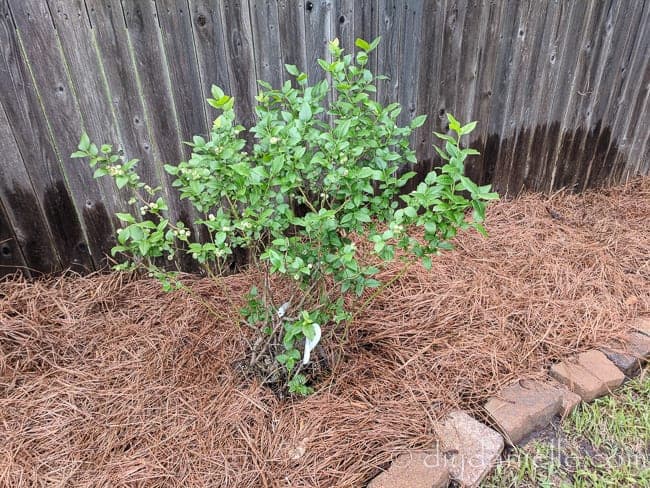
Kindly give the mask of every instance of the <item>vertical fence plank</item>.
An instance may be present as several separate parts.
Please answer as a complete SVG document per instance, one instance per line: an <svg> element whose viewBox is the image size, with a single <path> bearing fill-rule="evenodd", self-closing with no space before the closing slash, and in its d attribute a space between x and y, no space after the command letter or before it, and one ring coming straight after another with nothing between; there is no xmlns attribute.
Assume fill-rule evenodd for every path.
<svg viewBox="0 0 650 488"><path fill-rule="evenodd" d="M585 27L583 39L573 48L578 52L574 78L569 89L569 96L562 123L564 133L554 161L548 161L556 167L555 184L558 188L574 189L574 173L585 173L586 165L582 164L585 151L591 151L584 145L591 146L594 142L594 131L590 128L603 123L593 117L592 95L598 84L598 79L601 75L598 65L611 54L612 42L612 35L596 35L616 18L620 2L594 2L590 13L591 18Z"/></svg>
<svg viewBox="0 0 650 488"><path fill-rule="evenodd" d="M579 51L578 46L585 42L586 38L585 34L589 31L591 18L592 18L595 6L592 2L584 3L576 2L574 12L576 20L572 21L559 68L559 76L554 95L553 103L555 115L554 119L558 121L558 131L547 139L548 147L545 178L548 183L549 190L563 187L557 177L562 175L561 162L559 155L562 151L564 146L569 142L574 135L567 126L567 118L570 108L572 97L577 96L574 91L574 81L577 74L575 69L579 61Z"/></svg>
<svg viewBox="0 0 650 488"><path fill-rule="evenodd" d="M194 40L196 47L200 75L203 88L203 98L210 97L210 89L212 85L218 85L227 95L232 93L231 84L228 70L227 55L225 47L226 37L224 30L218 1L212 0L189 0ZM207 121L214 119L212 110L206 107Z"/></svg>
<svg viewBox="0 0 650 488"><path fill-rule="evenodd" d="M516 38L514 49L513 62L510 69L514 72L509 91L503 125L501 132L504 143L500 151L500 179L504 179L506 191L512 194L517 194L522 189L523 177L519 170L525 168L525 161L515 160L526 156L518 150L525 147L531 131L529 126L522 130L521 125L525 110L530 106L529 93L527 87L535 77L539 76L536 70L536 63L538 51L538 43L542 40L543 32L536 32L534 26L547 15L548 2L534 2L527 4L527 9L521 9L515 32Z"/></svg>
<svg viewBox="0 0 650 488"><path fill-rule="evenodd" d="M419 29L422 18L424 0L411 0L403 6L404 23L400 35L400 63L398 64L399 72L398 76L399 80L398 95L397 99L403 107L398 120L400 124L405 125L416 115L419 74L419 57L421 39L411 34Z"/></svg>
<svg viewBox="0 0 650 488"><path fill-rule="evenodd" d="M622 101L627 79L629 78L628 66L637 46L641 47L648 30L648 16L644 16L639 12L635 11L638 3L628 3L618 2L620 9L618 13L606 27L610 32L611 37L610 52L603 64L604 67L596 88L596 98L601 103L595 103L591 113L595 120L602 120L597 140L593 147L592 154L586 153L587 170L580 175L585 187L590 184L594 186L599 186L606 183L611 171L615 169L616 157L616 150L608 150L614 145L618 146L618 138L619 134L612 131L616 118L617 113L622 109L624 118L630 116L626 106ZM636 66L642 66L641 59L646 59L649 54L646 50ZM637 87L642 78L639 74L633 78ZM630 24L629 19L635 19Z"/></svg>
<svg viewBox="0 0 650 488"><path fill-rule="evenodd" d="M309 81L313 84L325 79L326 75L317 62L318 59L329 59L328 42L332 40L332 35L330 31L331 23L332 6L330 0L314 0L305 2L304 22L305 26L306 66L306 71L309 76Z"/></svg>
<svg viewBox="0 0 650 488"><path fill-rule="evenodd" d="M132 61L124 19L119 0L86 0L86 6L93 32L94 45L99 58L103 76L106 81L112 114L117 121L119 137L117 141L127 157L141 159L138 170L144 182L154 187L160 185L160 176L156 170L155 160L160 158L158 148L152 141L142 100L140 96L136 70Z"/></svg>
<svg viewBox="0 0 650 488"><path fill-rule="evenodd" d="M545 121L544 110L548 103L545 92L545 87L552 85L553 71L550 61L554 48L554 41L560 34L561 25L560 16L562 8L558 2L549 2L547 6L545 20L543 25L536 24L537 37L541 41L533 48L534 72L528 77L526 97L528 101L524 107L522 123L529 131L527 141L521 140L516 144L517 160L523 167L518 168L521 185L527 188L534 186L537 166L545 162L539 159L541 140L547 128ZM531 32L532 25L528 31Z"/></svg>
<svg viewBox="0 0 650 488"><path fill-rule="evenodd" d="M155 161L157 174L166 187L170 184L161 167L162 162L173 163L180 161L182 156L180 136L174 100L171 91L171 83L160 35L156 10L153 0L121 0L131 53L139 83L140 95L144 104L145 114L151 133L152 141L160 151L160 161ZM173 194L168 187L169 195Z"/></svg>
<svg viewBox="0 0 650 488"><path fill-rule="evenodd" d="M549 145L555 140L559 140L559 136L561 111L562 107L555 103L555 95L558 90L564 90L558 86L562 75L561 68L563 56L571 40L570 34L576 34L580 26L574 24L574 12L578 11L577 3L568 4L563 2L552 3L555 11L551 20L553 27L546 47L540 54L544 64L544 74L542 78L543 87L537 95L536 108L536 117L537 125L533 134L529 151L531 157L535 158L536 164L527 169L526 184L534 186L548 183L545 179L550 170L548 162L552 149Z"/></svg>
<svg viewBox="0 0 650 488"><path fill-rule="evenodd" d="M492 88L491 103L486 122L489 135L495 134L496 138L489 138L483 150L483 175L482 180L493 181L497 190L503 192L507 185L500 177L500 163L503 152L506 134L503 133L508 100L508 94L511 87L511 81L515 74L511 68L517 56L517 33L520 13L524 5L520 2L506 2L501 14L503 19L497 42L498 46L497 55L495 61L495 76Z"/></svg>
<svg viewBox="0 0 650 488"><path fill-rule="evenodd" d="M438 128L437 120L439 116L437 104L442 59L444 14L446 5L444 0L428 1L424 4L420 31L422 39L422 51L428 54L421 61L418 86L419 88L416 113L421 114L426 114L427 118L424 124L416 131L415 138L416 153L420 167L419 172L426 174L433 166L434 156L432 132Z"/></svg>
<svg viewBox="0 0 650 488"><path fill-rule="evenodd" d="M252 32L248 2L243 0L222 0L221 5L221 12L225 35L225 41L228 64L228 69L231 81L231 90L235 98L235 107L240 123L248 128L255 124L255 115L253 110L255 103L254 98L257 92L256 82L255 61L253 50Z"/></svg>
<svg viewBox="0 0 650 488"><path fill-rule="evenodd" d="M370 42L379 36L379 28L378 7L377 0L356 0L354 3L354 30L353 41L360 38ZM369 55L368 68L374 73L376 73L377 61L377 49Z"/></svg>
<svg viewBox="0 0 650 488"><path fill-rule="evenodd" d="M192 136L201 134L205 135L208 131L208 125L205 108L206 102L203 95L206 91L202 85L192 29L189 4L184 0L158 0L157 9L162 35L165 56L169 70L171 85L171 92L174 100L178 121L181 141L191 141ZM183 157L188 157L191 151L190 147L183 144Z"/></svg>
<svg viewBox="0 0 650 488"><path fill-rule="evenodd" d="M163 191L167 198L169 210L168 215L172 222L180 221L191 228L194 227L195 239L199 234L199 228L193 225L195 213L190 203L186 200L180 200L178 190L172 186L174 178L163 169L164 164L176 164L183 159L182 138L179 127L178 113L172 91L170 72L165 53L156 5L153 0L122 0L122 7L132 59L137 71L137 80L144 107L145 116L149 126L152 141L159 150L160 159L154 160L155 170L162 185ZM180 268L189 270L197 264L184 253L179 253L174 260Z"/></svg>
<svg viewBox="0 0 650 488"><path fill-rule="evenodd" d="M400 55L400 35L403 24L402 3L396 0L379 0L378 5L379 26L382 38L381 42L377 49L377 69L378 73L389 78L378 83L377 99L380 103L385 104L391 103L397 101L399 90L399 63L395 61L398 60Z"/></svg>
<svg viewBox="0 0 650 488"><path fill-rule="evenodd" d="M591 22L591 33L585 36L584 42L580 47L580 55L576 71L578 75L575 80L574 95L571 110L568 114L566 126L572 128L563 147L557 176L558 186L575 189L577 176L581 174L583 178L588 168L588 158L582 157L592 149L594 132L589 128L600 123L592 118L593 112L594 91L597 87L601 71L600 67L605 59L610 55L612 36L606 35L600 35L606 25L616 17L620 2L597 2L594 17L595 21Z"/></svg>
<svg viewBox="0 0 650 488"><path fill-rule="evenodd" d="M282 84L284 67L279 25L278 3L274 0L267 0L261 1L249 0L249 8L251 19L253 44L255 53L256 71L258 79L268 82L274 87L278 87Z"/></svg>
<svg viewBox="0 0 650 488"><path fill-rule="evenodd" d="M468 9L468 0L448 0L444 14L443 43L441 57L441 70L439 76L438 96L435 102L438 113L438 118L434 120L434 130L444 133L448 131L447 113L457 114L457 106L461 97L457 97L457 80L463 41L463 28Z"/></svg>
<svg viewBox="0 0 650 488"><path fill-rule="evenodd" d="M13 18L17 25L18 43L24 50L28 71L32 75L37 96L42 105L48 130L51 134L56 152L62 165L64 180L57 181L50 197L56 206L67 205L66 212L77 214L82 230L78 241L72 245L76 247L73 263L89 270L104 263L104 254L110 246L105 245L113 234L109 217L96 202L103 202L105 198L98 184L92 177L92 172L68 157L76 148L81 133L85 129L71 81L68 76L68 68L62 55L59 42L53 27L53 22L46 3L35 0L17 2L10 2ZM98 210L91 214L83 213L88 202Z"/></svg>
<svg viewBox="0 0 650 488"><path fill-rule="evenodd" d="M282 56L284 64L289 64L296 65L300 71L308 72L306 52L306 43L305 24L304 20L305 14L305 2L302 0L278 0L279 32L280 36ZM287 79L288 73L284 73L284 79Z"/></svg>
<svg viewBox="0 0 650 488"><path fill-rule="evenodd" d="M5 209L5 204L0 197L0 278L18 272L24 273L27 277L30 275L22 255L21 249L19 245L12 226L7 216Z"/></svg>
<svg viewBox="0 0 650 488"><path fill-rule="evenodd" d="M623 160L618 164L622 169L621 174L617 173L620 178L610 179L610 185L619 181L626 181L631 176L635 176L641 174L647 174L650 169L650 154L647 153L650 149L646 146L644 152L644 134L650 134L650 119L647 115L650 111L650 65L646 58L646 66L642 78L643 82L639 89L634 106L626 120L626 127L623 138L626 142L626 147L628 155L627 165ZM650 50L650 46L644 50L646 52ZM623 158L622 152L618 158Z"/></svg>
<svg viewBox="0 0 650 488"><path fill-rule="evenodd" d="M2 150L2 158L0 158L0 199L5 203L6 217L11 225L16 240L25 263L29 269L45 272L53 272L61 268L49 231L48 225L26 170L18 147L4 109L0 105L0 146Z"/></svg>
<svg viewBox="0 0 650 488"><path fill-rule="evenodd" d="M557 75L547 98L547 118L549 125L542 143L542 151L539 157L544 162L538 166L540 178L545 182L546 188L550 191L555 188L555 176L557 169L553 163L555 159L555 150L561 143L564 133L563 120L570 92L570 88L573 77L573 69L576 65L578 53L575 48L581 42L591 8L589 2L571 2L562 6L567 8L563 15L566 25L561 47L558 43L558 49L552 52L550 59L553 69Z"/></svg>
<svg viewBox="0 0 650 488"><path fill-rule="evenodd" d="M472 118L478 85L478 77L479 61L485 41L488 25L488 4L481 0L470 0L467 6L467 10L462 29L462 40L456 79L457 90L465 95L456 102L456 118L462 122L469 122Z"/></svg>
<svg viewBox="0 0 650 488"><path fill-rule="evenodd" d="M330 30L332 38L339 38L340 46L348 52L353 52L355 39L354 34L355 0L333 0L331 20L332 24Z"/></svg>
<svg viewBox="0 0 650 488"><path fill-rule="evenodd" d="M82 122L85 130L93 141L98 143L119 141L117 126L102 73L102 68L94 46L94 42L85 5L83 0L48 0L48 4L67 67L72 87L78 102ZM116 212L121 211L126 193L118 191L113 181L107 178L96 181L103 196L102 200L87 198L82 211L84 220L94 222L98 225L105 225L107 236L100 236L90 232L88 236L92 247L98 247L107 255L115 244L114 229L119 224L114 216ZM83 171L87 174L91 171L85 161L77 161L78 171ZM91 242L98 238L98 242Z"/></svg>
<svg viewBox="0 0 650 488"><path fill-rule="evenodd" d="M477 127L471 137L470 147L477 149L481 154L470 159L466 168L466 173L475 180L482 184L492 182L488 178L488 154L495 151L498 146L499 134L492 131L489 122L489 116L494 98L493 90L497 74L497 62L499 51L499 37L504 21L505 2L489 2L483 10L486 19L481 21L485 31L478 47L476 66L476 88L472 105L472 111L468 119L477 121Z"/></svg>

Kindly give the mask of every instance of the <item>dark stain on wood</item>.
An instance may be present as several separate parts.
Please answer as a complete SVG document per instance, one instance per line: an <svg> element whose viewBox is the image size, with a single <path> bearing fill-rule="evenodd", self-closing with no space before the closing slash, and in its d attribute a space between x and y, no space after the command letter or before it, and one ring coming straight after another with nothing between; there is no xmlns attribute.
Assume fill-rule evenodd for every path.
<svg viewBox="0 0 650 488"><path fill-rule="evenodd" d="M116 245L116 238L111 223L111 218L103 202L99 201L93 201L89 199L84 206L82 216L86 228L94 230L93 234L88 236L89 243L94 248L103 250L99 260L95 260L96 267L99 269L105 269L108 265L107 257L110 253L111 248ZM78 246L80 252L84 251L84 244L80 242Z"/></svg>
<svg viewBox="0 0 650 488"><path fill-rule="evenodd" d="M74 271L82 273L93 271L94 267L81 225L77 219L74 204L63 181L58 181L55 185L47 189L45 193L45 212L58 249L65 254L63 260L64 265Z"/></svg>
<svg viewBox="0 0 650 488"><path fill-rule="evenodd" d="M559 123L542 124L532 128L521 128L514 134L503 138L498 134L490 134L485 142L480 138L471 141L467 146L481 151L481 156L471 156L466 163L466 174L481 184L493 183L496 190L501 194L515 195L524 190L538 189L547 182L538 180L539 174L533 170L538 167L542 167L545 174L554 174L553 185L547 189L552 192L565 187L572 191L581 191L583 182L587 177L586 173L577 174L572 170L577 169L585 170L589 161L593 159L593 168L585 187L597 187L608 183L609 170L614 160L622 159L625 165L625 156L620 153L618 142L613 136L609 127L604 127L602 121L598 121L595 125L589 128L578 127L574 130L565 130L560 136L559 131ZM494 181L494 171L498 164L499 148L513 148L513 171L508 178ZM548 166L553 163L554 146L549 147L544 145L544 139L558 139L560 159L567 163L557 167L555 172ZM580 150L576 142L584 139L587 150ZM530 146L530 152L525 151Z"/></svg>
<svg viewBox="0 0 650 488"><path fill-rule="evenodd" d="M26 267L19 245L3 206L0 204L0 276L8 275L19 272L27 276L31 275Z"/></svg>
<svg viewBox="0 0 650 488"><path fill-rule="evenodd" d="M52 251L47 225L44 221L39 208L39 204L33 192L26 189L16 187L6 195L8 204L12 207L15 217L19 222L13 223L17 229L17 238L25 259L26 264L32 271L51 272L59 270L59 263Z"/></svg>

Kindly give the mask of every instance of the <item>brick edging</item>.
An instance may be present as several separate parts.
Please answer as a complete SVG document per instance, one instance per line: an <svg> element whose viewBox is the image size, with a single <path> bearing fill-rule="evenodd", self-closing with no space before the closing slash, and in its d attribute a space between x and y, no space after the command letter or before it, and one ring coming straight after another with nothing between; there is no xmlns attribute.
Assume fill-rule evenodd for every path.
<svg viewBox="0 0 650 488"><path fill-rule="evenodd" d="M446 488L452 480L464 487L477 487L497 463L505 445L517 446L537 431L547 426L556 415L566 416L582 402L587 402L610 393L627 379L639 374L643 365L650 359L650 316L635 319L629 332L624 339L624 351L610 346L590 350L568 358L551 366L548 381L520 381L504 387L497 396L491 397L484 406L487 415L496 426L495 430L460 410L452 412L435 426L439 441L432 449L425 451L411 451L404 453L386 470L370 481L367 488Z"/></svg>

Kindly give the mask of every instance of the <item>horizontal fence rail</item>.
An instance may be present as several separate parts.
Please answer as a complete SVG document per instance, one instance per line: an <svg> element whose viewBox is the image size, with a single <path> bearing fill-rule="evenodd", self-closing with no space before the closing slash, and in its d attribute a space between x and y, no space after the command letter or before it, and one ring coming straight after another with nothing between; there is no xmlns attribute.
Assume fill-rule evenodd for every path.
<svg viewBox="0 0 650 488"><path fill-rule="evenodd" d="M71 268L82 273L105 267L108 250L114 245L115 212L128 208L127 196L107 180L95 180L85 162L69 159L83 130L95 141L112 143L130 157L141 158L140 171L145 183L162 186L167 197L178 195L162 165L186 159L190 149L182 143L196 134L206 134L215 114L204 102L213 83L236 98L239 120L245 127L253 123L257 78L278 86L287 79L283 64L296 64L315 82L324 76L316 61L327 56L327 41L338 38L342 47L352 50L355 38L383 38L370 60L372 70L389 77L378 85L377 98L384 103L399 101L403 106L401 123L419 114L428 114L427 122L412 136L422 174L435 165L432 131L444 131L447 111L462 121L478 120L478 129L466 143L482 152L467 164L467 174L481 182L492 182L501 193L516 194L525 189L548 191L566 187L575 190L624 181L631 175L649 173L650 1L642 0L221 0L0 0L0 275L26 269L27 274ZM194 213L187 203L171 198L170 218L189 221Z"/></svg>

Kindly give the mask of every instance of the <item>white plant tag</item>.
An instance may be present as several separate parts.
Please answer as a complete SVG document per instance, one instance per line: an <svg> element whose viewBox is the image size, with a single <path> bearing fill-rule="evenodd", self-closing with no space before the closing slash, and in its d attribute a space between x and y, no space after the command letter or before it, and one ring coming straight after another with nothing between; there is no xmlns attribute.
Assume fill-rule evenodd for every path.
<svg viewBox="0 0 650 488"><path fill-rule="evenodd" d="M313 341L306 337L305 340L305 347L303 359L303 365L307 365L310 359L310 353L316 346L319 342L321 338L321 329L318 323L313 323L312 325L314 332L314 336Z"/></svg>
<svg viewBox="0 0 650 488"><path fill-rule="evenodd" d="M286 302L280 306L277 312L278 317L281 318L285 315L290 305L290 302Z"/></svg>

